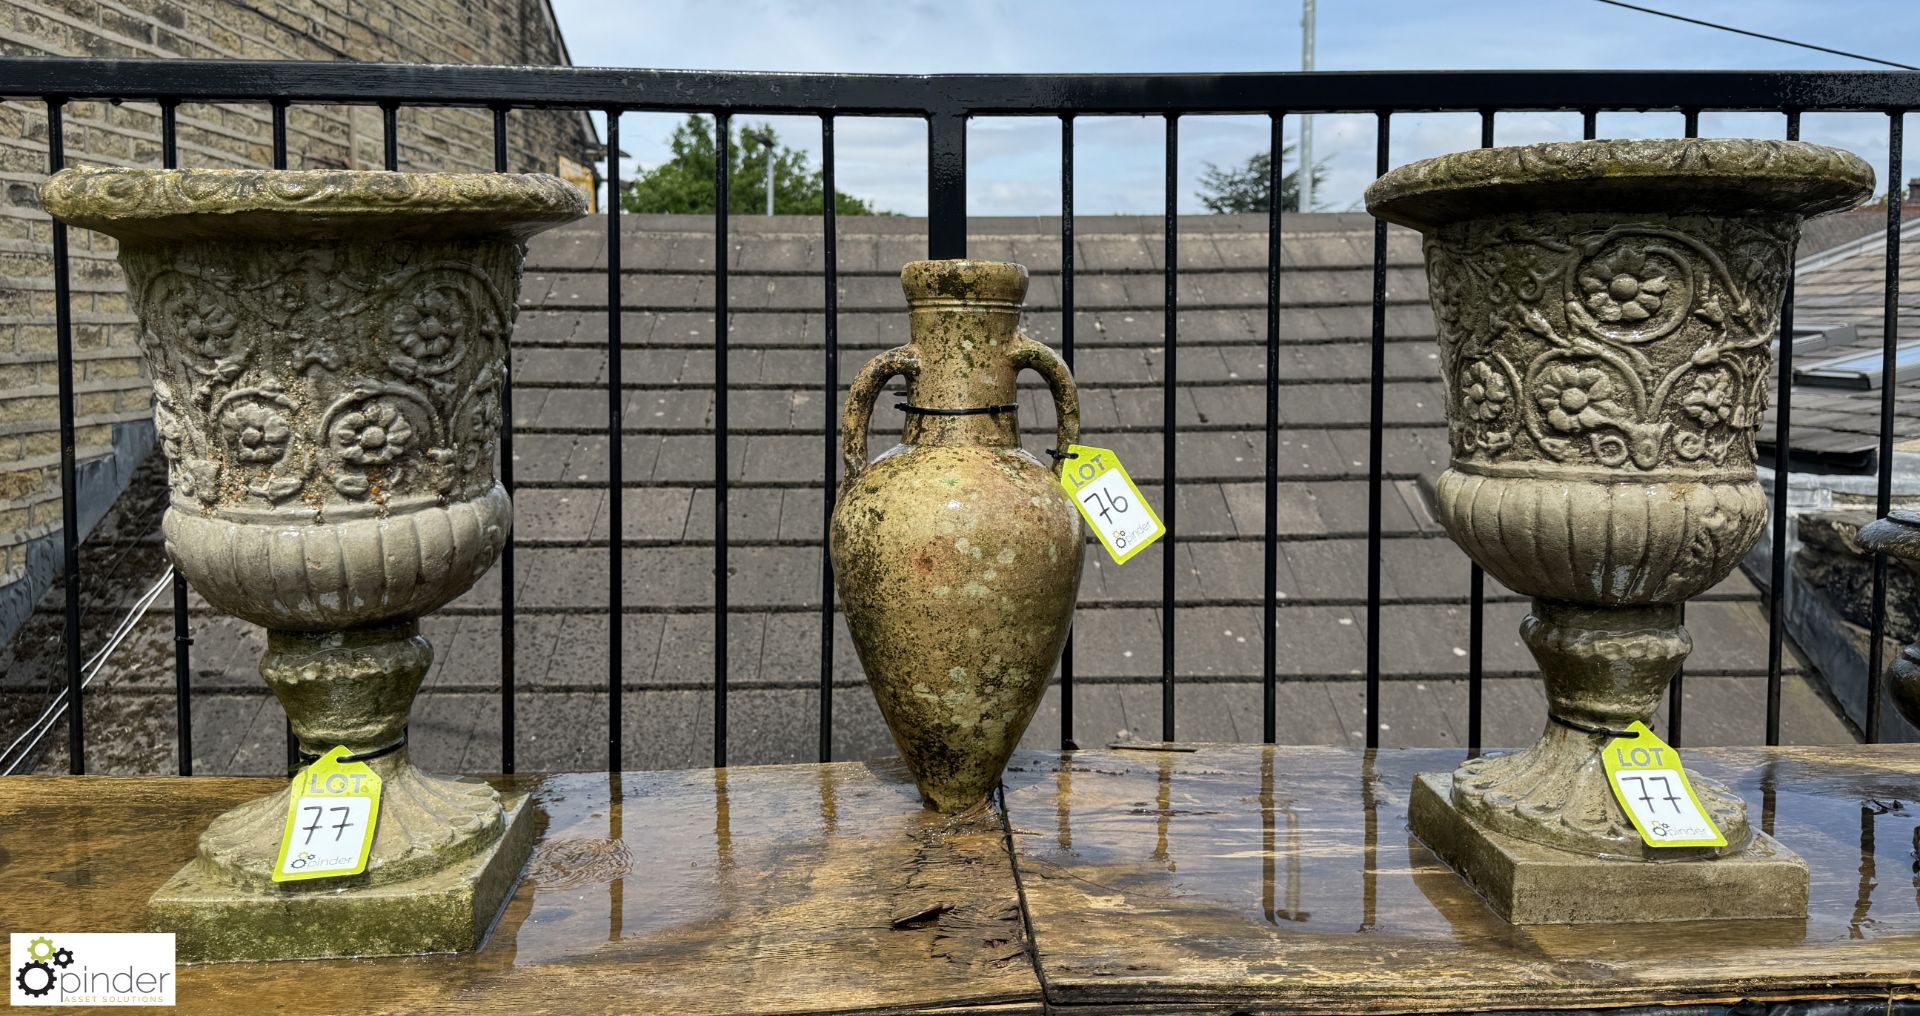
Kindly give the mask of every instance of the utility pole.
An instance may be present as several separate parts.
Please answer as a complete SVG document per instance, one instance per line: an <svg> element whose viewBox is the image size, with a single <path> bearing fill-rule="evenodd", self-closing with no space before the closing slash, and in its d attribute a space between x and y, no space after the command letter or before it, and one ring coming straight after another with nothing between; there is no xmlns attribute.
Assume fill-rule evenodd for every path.
<svg viewBox="0 0 1920 1016"><path fill-rule="evenodd" d="M1300 156L1298 173L1300 202L1300 211L1311 211L1314 203L1312 126L1312 114L1306 114L1301 117ZM1302 72L1314 71L1315 25L1315 0L1303 0L1302 31Z"/></svg>
<svg viewBox="0 0 1920 1016"><path fill-rule="evenodd" d="M750 131L746 134L762 145L766 154L765 188L766 192L766 213L770 218L775 213L774 196L774 147L776 139L770 130L755 133Z"/></svg>

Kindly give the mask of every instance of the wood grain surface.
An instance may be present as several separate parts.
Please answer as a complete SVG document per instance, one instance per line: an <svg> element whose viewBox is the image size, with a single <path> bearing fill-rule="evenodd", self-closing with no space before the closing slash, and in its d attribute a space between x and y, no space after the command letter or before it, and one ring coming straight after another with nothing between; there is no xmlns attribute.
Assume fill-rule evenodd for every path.
<svg viewBox="0 0 1920 1016"><path fill-rule="evenodd" d="M896 762L503 778L499 785L533 792L539 823L536 857L486 946L476 954L307 963L221 964L181 968L179 1011L198 1013L1032 1013L1045 1011L1117 1013L1364 1013L1568 1009L1767 1000L1851 999L1864 1005L1920 995L1920 880L1913 869L1920 747L1696 749L1690 763L1744 795L1764 826L1807 858L1812 869L1811 916L1806 921L1514 928L1500 920L1405 831L1406 791L1415 772L1452 768L1460 753L1183 744L1180 749L1018 754L1006 777L1004 807L948 821L925 811ZM271 779L0 778L0 931L138 931L148 895L192 854L195 837L213 815L275 786ZM1038 972L1022 921L1022 898L1037 947Z"/></svg>
<svg viewBox="0 0 1920 1016"><path fill-rule="evenodd" d="M1505 923L1406 831L1406 797L1414 773L1453 768L1461 753L1182 744L1179 751L1111 750L1015 757L1004 797L1044 982L1053 1003L1128 1011L1377 1013L1576 1008L1757 999L1880 999L1912 995L1920 974L1920 924L1913 850L1918 811L1906 800L1920 792L1920 749L1911 746L1775 749L1703 749L1687 753L1692 766L1735 787L1768 829L1807 858L1813 871L1809 920L1518 928Z"/></svg>
<svg viewBox="0 0 1920 1016"><path fill-rule="evenodd" d="M1027 951L1000 815L989 810L950 820L924 812L905 770L888 762L504 779L500 784L534 791L539 841L530 867L486 945L478 953L414 958L183 967L179 976L179 1012L418 1013L424 1012L761 1014L847 1012L1036 1013L1040 994ZM29 777L0 780L0 930L40 932L142 930L146 897L192 855L197 832L217 813L276 786L272 779Z"/></svg>

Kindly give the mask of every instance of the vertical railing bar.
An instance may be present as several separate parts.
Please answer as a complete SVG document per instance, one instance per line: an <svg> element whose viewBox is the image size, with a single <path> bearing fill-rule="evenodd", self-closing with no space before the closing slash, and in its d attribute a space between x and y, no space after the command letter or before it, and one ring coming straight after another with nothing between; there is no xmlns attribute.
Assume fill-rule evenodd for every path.
<svg viewBox="0 0 1920 1016"><path fill-rule="evenodd" d="M1387 232L1385 220L1374 220L1369 448L1366 637L1366 714L1365 743L1368 748L1378 748L1380 720L1381 574L1383 473L1386 258ZM1377 112L1376 176L1384 175L1389 167L1390 111Z"/></svg>
<svg viewBox="0 0 1920 1016"><path fill-rule="evenodd" d="M1591 109L1582 110L1583 130L1582 136L1583 140L1594 140L1597 136L1597 110Z"/></svg>
<svg viewBox="0 0 1920 1016"><path fill-rule="evenodd" d="M85 774L84 718L80 636L79 559L79 523L73 346L70 298L70 268L66 225L55 219L51 231L54 272L62 522L65 664L67 683L68 757L70 774ZM63 111L65 98L47 98L49 173L59 172L65 164Z"/></svg>
<svg viewBox="0 0 1920 1016"><path fill-rule="evenodd" d="M1675 671L1668 686L1668 707L1667 740L1676 748L1682 745L1684 737L1685 667L1683 662ZM1699 110L1692 108L1683 109L1683 120L1684 136L1690 139L1699 137ZM1686 605L1683 601L1676 609L1679 621L1684 625L1686 614Z"/></svg>
<svg viewBox="0 0 1920 1016"><path fill-rule="evenodd" d="M964 111L951 109L928 111L928 258L933 259L957 259L966 257L968 231L966 181L966 153L968 118Z"/></svg>
<svg viewBox="0 0 1920 1016"><path fill-rule="evenodd" d="M271 165L274 170L288 170L287 125L288 100L277 99L270 102L271 116ZM289 719L284 721L283 730L287 769L291 772L301 765L301 748Z"/></svg>
<svg viewBox="0 0 1920 1016"><path fill-rule="evenodd" d="M398 145L397 104L386 103L381 105L383 137L383 168L389 171L398 171Z"/></svg>
<svg viewBox="0 0 1920 1016"><path fill-rule="evenodd" d="M283 99L276 99L271 102L272 169L284 170L289 168L288 159L287 118L289 102Z"/></svg>
<svg viewBox="0 0 1920 1016"><path fill-rule="evenodd" d="M162 161L163 169L178 169L178 135L177 114L179 100L167 99L160 101L161 123Z"/></svg>
<svg viewBox="0 0 1920 1016"><path fill-rule="evenodd" d="M609 558L608 589L608 772L618 772L622 769L623 729L623 590L624 510L622 304L621 252L619 223L621 206L619 108L606 109L606 217L608 400L608 519Z"/></svg>
<svg viewBox="0 0 1920 1016"><path fill-rule="evenodd" d="M835 178L835 123L832 114L822 116L824 320L825 363L823 385L823 426L824 444L821 555L822 582L821 659L818 760L823 763L832 761L834 640L835 636L835 582L830 550L831 519L835 503L838 464L836 434L840 366L837 329L837 196Z"/></svg>
<svg viewBox="0 0 1920 1016"><path fill-rule="evenodd" d="M1471 561L1469 576L1469 627L1467 728L1466 747L1470 755L1479 755L1483 743L1484 684L1485 573L1478 561ZM1492 148L1495 144L1496 110L1481 110L1480 148Z"/></svg>
<svg viewBox="0 0 1920 1016"><path fill-rule="evenodd" d="M1778 332L1776 417L1771 520L1771 543L1768 615L1768 662L1766 696L1765 744L1779 745L1781 737L1784 654L1784 624L1787 589L1787 529L1789 522L1789 487L1791 452L1791 427L1795 282L1794 264L1790 261ZM1800 112L1789 110L1785 112L1787 141L1800 140Z"/></svg>
<svg viewBox="0 0 1920 1016"><path fill-rule="evenodd" d="M1883 322L1881 395L1876 516L1885 517L1891 509L1893 470L1900 285L1904 126L1904 111L1894 111L1889 114L1888 201ZM1881 703L1884 674L1883 646L1886 632L1887 557L1876 553L1873 562L1871 611L1865 732L1867 743L1878 743L1881 737Z"/></svg>
<svg viewBox="0 0 1920 1016"><path fill-rule="evenodd" d="M1266 341L1265 442L1263 528L1262 734L1264 744L1277 741L1277 668L1278 508L1279 372L1279 332L1284 182L1284 113L1269 113L1269 146ZM1302 185L1308 182L1312 168L1303 164L1297 172Z"/></svg>
<svg viewBox="0 0 1920 1016"><path fill-rule="evenodd" d="M1061 116L1061 170L1062 190L1061 233L1062 255L1061 296L1062 355L1070 373L1074 367L1075 349L1075 321L1074 274L1075 270L1073 116L1069 114ZM1070 626L1060 663L1060 742L1062 751L1078 748L1074 738L1074 636ZM1063 455L1068 449L1056 449Z"/></svg>
<svg viewBox="0 0 1920 1016"><path fill-rule="evenodd" d="M1162 741L1176 741L1175 655L1177 547L1177 450L1176 439L1177 373L1177 318L1178 212L1177 208L1178 116L1170 113L1165 116L1165 185L1163 387L1163 492L1165 535L1163 543L1161 650L1162 682Z"/></svg>
<svg viewBox="0 0 1920 1016"><path fill-rule="evenodd" d="M516 612L514 580L516 531L510 522L503 542L499 564L501 609L500 633L501 773L515 773L516 711ZM503 488L511 500L516 490L513 432L514 411L513 396L513 355L510 333L504 355L504 382L501 388L501 419L499 441L500 477ZM509 106L494 106L492 113L494 172L505 173L509 167L508 130Z"/></svg>
<svg viewBox="0 0 1920 1016"><path fill-rule="evenodd" d="M182 776L193 776L191 693L191 646L193 642L188 614L188 585L183 574L176 568L171 581L174 617L175 679L178 764L177 771ZM163 100L160 104L161 120L162 164L165 169L178 169L177 100Z"/></svg>
<svg viewBox="0 0 1920 1016"><path fill-rule="evenodd" d="M715 352L714 469L715 482L714 513L714 768L727 766L728 700L728 502L728 285L731 113L716 113L715 154L716 211L715 216Z"/></svg>

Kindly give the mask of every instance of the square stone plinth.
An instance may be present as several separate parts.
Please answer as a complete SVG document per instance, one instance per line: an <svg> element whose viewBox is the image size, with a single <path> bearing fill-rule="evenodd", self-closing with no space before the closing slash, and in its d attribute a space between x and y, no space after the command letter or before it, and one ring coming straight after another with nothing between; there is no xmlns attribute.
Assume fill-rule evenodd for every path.
<svg viewBox="0 0 1920 1016"><path fill-rule="evenodd" d="M181 962L310 959L468 951L477 948L510 895L531 852L534 824L527 794L502 794L506 829L492 848L435 874L403 882L331 892L258 892L232 886L203 873L196 859L178 872L149 900L149 924L153 931L175 933L177 956Z"/></svg>
<svg viewBox="0 0 1920 1016"><path fill-rule="evenodd" d="M1654 922L1714 919L1806 919L1809 878L1805 860L1770 836L1758 832L1743 852L1715 859L1669 862L1597 858L1539 845L1479 827L1457 811L1450 799L1452 776L1448 773L1422 773L1415 778L1409 804L1409 825L1414 835L1466 880L1505 920L1518 925Z"/></svg>

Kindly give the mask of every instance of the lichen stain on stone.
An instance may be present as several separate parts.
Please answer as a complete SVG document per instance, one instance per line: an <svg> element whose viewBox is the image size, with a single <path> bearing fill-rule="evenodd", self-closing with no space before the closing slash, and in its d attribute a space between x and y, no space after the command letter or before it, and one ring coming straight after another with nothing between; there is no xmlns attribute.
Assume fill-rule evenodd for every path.
<svg viewBox="0 0 1920 1016"><path fill-rule="evenodd" d="M1773 372L1770 351L1802 216L1856 204L1872 192L1872 170L1851 153L1796 142L1713 140L1601 141L1464 152L1397 168L1367 189L1370 212L1421 231L1447 399L1451 463L1436 481L1436 506L1450 536L1493 577L1534 603L1520 630L1545 679L1549 715L1613 730L1650 718L1692 646L1680 618L1684 603L1729 575L1765 524L1768 504L1755 475L1757 439ZM1598 762L1605 735L1552 724L1531 748L1467 761L1412 824L1419 837L1474 878L1487 876L1489 852L1459 830L1493 833L1579 856L1691 862L1744 850L1754 831L1742 799L1724 786L1697 777L1694 788L1728 846L1650 849L1622 811ZM1646 919L1698 916L1671 898L1647 902Z"/></svg>
<svg viewBox="0 0 1920 1016"><path fill-rule="evenodd" d="M49 211L116 237L154 389L173 498L163 523L168 556L209 604L270 629L261 671L308 751L339 744L359 753L398 739L432 655L415 619L466 591L497 555L510 510L492 471L497 401L524 237L585 211L576 192L550 177L332 172L74 170L46 181ZM375 940L314 931L325 922L285 909L301 890L267 885L287 809L287 793L255 801L216 819L200 841L199 860L175 879L219 881L219 892L176 904L210 923L245 917L258 939L229 959L334 955L345 941L364 952L465 948L511 884L532 836L528 810L514 805L518 834L506 845L501 797L487 785L421 774L402 750L371 762L383 779L382 820L365 874L316 888L311 894L406 882L443 901L432 927L387 927L376 899L359 908ZM378 403L388 406L365 455L347 455L327 429L340 414Z"/></svg>
<svg viewBox="0 0 1920 1016"><path fill-rule="evenodd" d="M907 372L911 404L945 409L1014 403L1016 372L1024 366L1040 370L1062 396L1063 441L1078 438L1070 379L1056 356L1015 332L1026 273L1017 266L979 262L910 264L902 276L911 304L912 344L879 356L856 380L842 431L850 474L834 511L831 540L840 593L867 677L925 800L942 811L962 811L982 801L1035 709L1060 650L1080 576L1078 554L1063 568L1064 553L1084 545L1078 516L1048 467L1020 449L1017 419L1011 414L944 417L908 415L900 444L869 464L858 461L872 406L886 379L874 371Z"/></svg>

